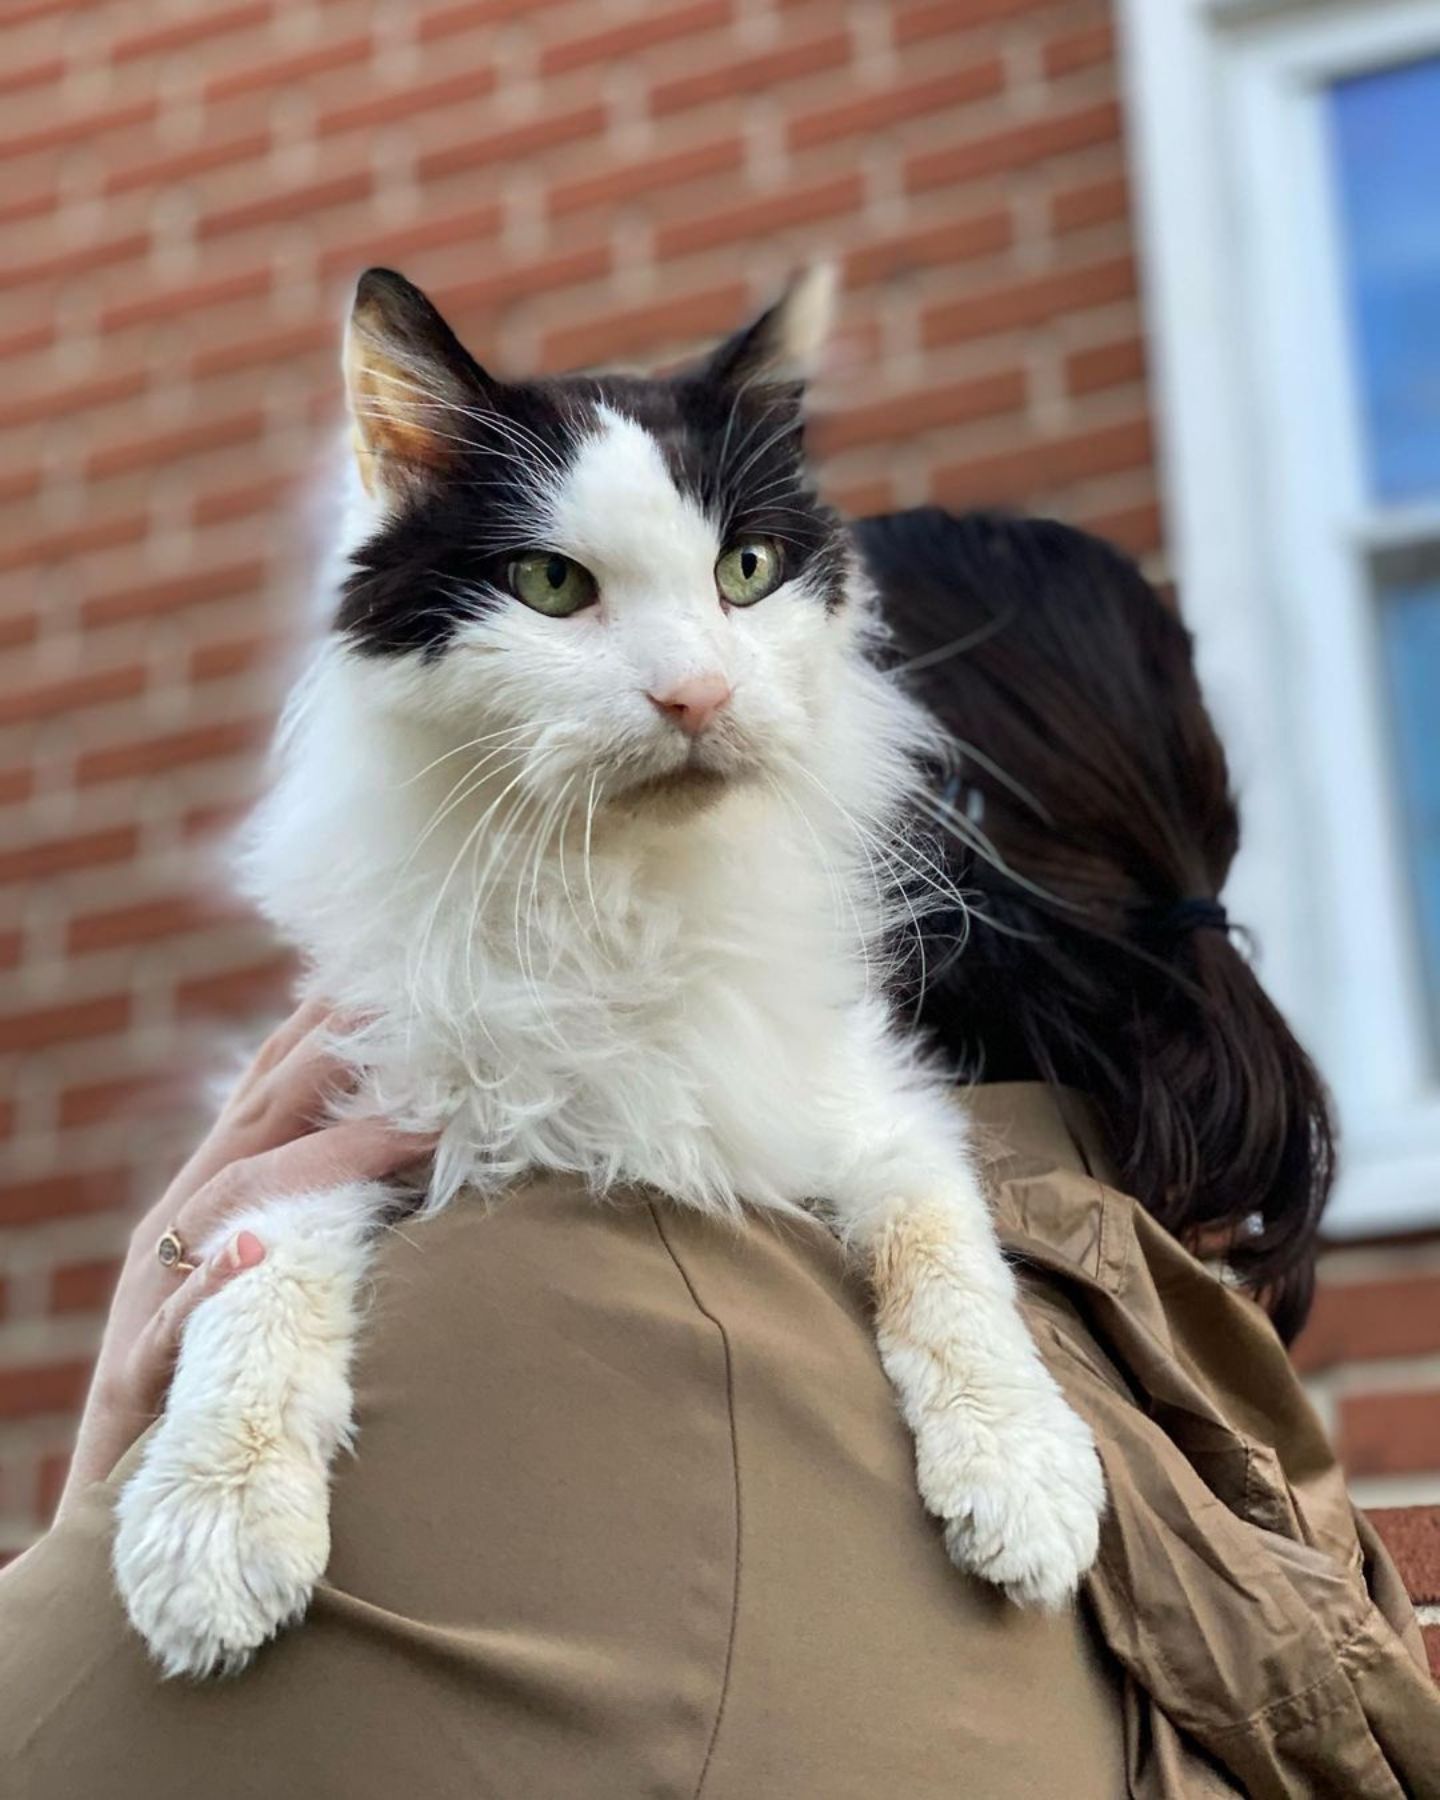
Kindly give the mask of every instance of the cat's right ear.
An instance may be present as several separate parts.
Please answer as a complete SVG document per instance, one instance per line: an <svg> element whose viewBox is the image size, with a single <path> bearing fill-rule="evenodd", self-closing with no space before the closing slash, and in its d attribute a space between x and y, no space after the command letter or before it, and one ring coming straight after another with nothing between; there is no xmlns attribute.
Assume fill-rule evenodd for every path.
<svg viewBox="0 0 1440 1800"><path fill-rule="evenodd" d="M346 330L343 363L352 427L352 441L362 482L373 499L397 503L422 490L449 466L466 436L465 414L488 404L493 383L460 343L428 298L398 273L374 267L360 276Z"/></svg>
<svg viewBox="0 0 1440 1800"><path fill-rule="evenodd" d="M777 301L752 323L723 342L711 355L705 368L711 380L725 387L755 385L799 391L817 370L833 324L838 279L832 263L820 262L808 266L792 279Z"/></svg>

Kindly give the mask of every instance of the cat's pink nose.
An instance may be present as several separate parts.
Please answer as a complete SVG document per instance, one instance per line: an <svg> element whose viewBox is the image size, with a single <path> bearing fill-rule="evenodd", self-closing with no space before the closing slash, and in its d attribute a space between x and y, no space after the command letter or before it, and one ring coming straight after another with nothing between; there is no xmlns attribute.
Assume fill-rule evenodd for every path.
<svg viewBox="0 0 1440 1800"><path fill-rule="evenodd" d="M693 736L701 734L730 701L733 689L721 674L706 674L687 678L660 692L651 692L648 696L659 711L682 730Z"/></svg>

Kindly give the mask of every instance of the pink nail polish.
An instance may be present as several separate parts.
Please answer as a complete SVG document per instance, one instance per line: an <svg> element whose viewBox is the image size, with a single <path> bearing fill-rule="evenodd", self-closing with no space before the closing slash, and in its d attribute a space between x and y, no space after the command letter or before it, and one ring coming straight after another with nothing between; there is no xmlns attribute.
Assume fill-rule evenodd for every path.
<svg viewBox="0 0 1440 1800"><path fill-rule="evenodd" d="M231 1267L237 1271L256 1266L264 1259L265 1249L260 1240L248 1231L241 1231L230 1244L228 1257Z"/></svg>

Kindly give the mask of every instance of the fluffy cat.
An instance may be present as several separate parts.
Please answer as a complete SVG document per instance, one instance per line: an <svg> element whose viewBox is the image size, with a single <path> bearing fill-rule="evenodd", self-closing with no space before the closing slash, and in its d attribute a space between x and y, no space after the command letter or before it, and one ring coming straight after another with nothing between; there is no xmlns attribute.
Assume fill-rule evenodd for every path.
<svg viewBox="0 0 1440 1800"><path fill-rule="evenodd" d="M919 1485L956 1561L1029 1603L1062 1604L1094 1556L1104 1490L1090 1433L1064 1404L1030 1341L967 1154L963 1112L892 1024L872 962L894 922L893 837L932 728L871 657L879 629L841 521L817 499L802 453L803 376L826 329L829 277L813 271L699 366L662 379L612 375L502 383L471 359L424 296L393 272L361 278L346 338L345 365L359 482L334 626L283 724L276 787L257 818L249 864L254 892L308 961L309 986L361 1021L343 1047L364 1074L361 1106L442 1136L426 1204L497 1195L528 1169L574 1170L596 1190L650 1183L679 1204L738 1218L743 1206L821 1210L864 1262L874 1284L880 1352L916 1441ZM233 1669L304 1608L328 1558L328 1469L352 1429L348 1370L370 1250L395 1196L366 1185L279 1202L247 1218L270 1253L191 1320L167 1408L119 1502L114 1568L131 1618L168 1674Z"/></svg>

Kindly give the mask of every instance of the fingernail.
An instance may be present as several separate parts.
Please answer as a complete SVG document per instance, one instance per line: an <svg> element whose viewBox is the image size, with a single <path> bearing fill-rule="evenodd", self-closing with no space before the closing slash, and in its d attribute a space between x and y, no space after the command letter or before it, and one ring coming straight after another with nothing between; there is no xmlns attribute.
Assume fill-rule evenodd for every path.
<svg viewBox="0 0 1440 1800"><path fill-rule="evenodd" d="M227 1255L228 1266L237 1271L253 1267L262 1262L266 1254L264 1244L250 1231L242 1231L231 1242Z"/></svg>

